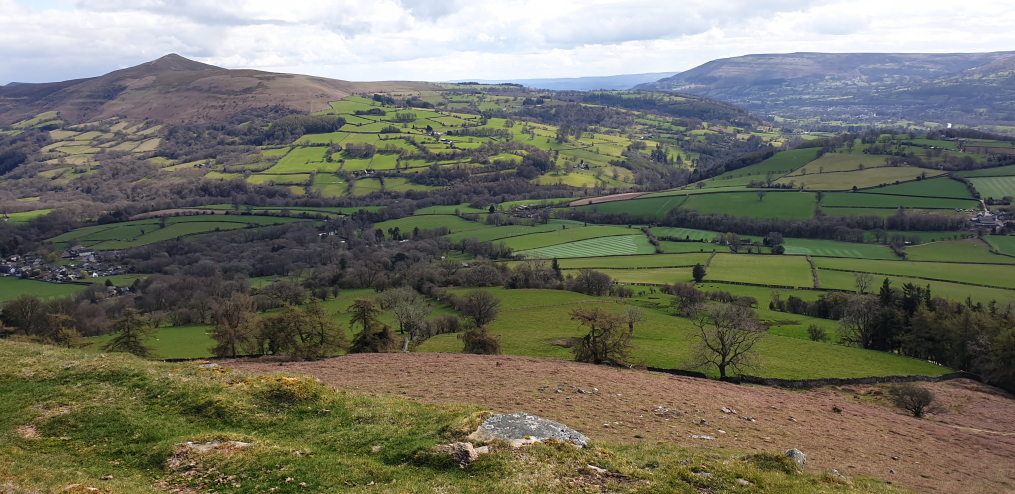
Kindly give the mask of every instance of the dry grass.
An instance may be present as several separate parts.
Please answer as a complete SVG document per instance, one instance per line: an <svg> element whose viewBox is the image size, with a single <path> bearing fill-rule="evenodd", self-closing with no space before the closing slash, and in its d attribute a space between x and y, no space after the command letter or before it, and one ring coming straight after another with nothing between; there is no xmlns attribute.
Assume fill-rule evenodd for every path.
<svg viewBox="0 0 1015 494"><path fill-rule="evenodd" d="M873 475L922 492L1011 492L1015 487L1015 420L1015 401L991 387L968 381L928 384L952 413L923 420L911 418L891 407L881 387L861 386L794 391L748 386L538 358L449 354L350 355L317 363L228 362L230 367L249 372L289 372L312 375L342 390L401 395L432 403L475 402L495 412L525 411L566 423L596 440L625 444L670 442L684 447L768 451L797 447L808 455L808 470L819 472L834 468L850 475ZM691 435L711 435L716 441L693 439ZM721 407L736 409L740 414L723 414ZM708 425L693 424L703 418Z"/></svg>

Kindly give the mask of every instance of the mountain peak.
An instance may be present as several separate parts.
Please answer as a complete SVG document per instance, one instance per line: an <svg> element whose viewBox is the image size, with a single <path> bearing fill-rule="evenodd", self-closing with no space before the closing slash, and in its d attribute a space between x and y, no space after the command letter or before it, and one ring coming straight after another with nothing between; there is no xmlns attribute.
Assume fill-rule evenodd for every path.
<svg viewBox="0 0 1015 494"><path fill-rule="evenodd" d="M195 61L184 57L174 53L171 53L152 61L138 65L136 68L144 67L158 71L193 71L216 70L221 70L221 68L216 66Z"/></svg>

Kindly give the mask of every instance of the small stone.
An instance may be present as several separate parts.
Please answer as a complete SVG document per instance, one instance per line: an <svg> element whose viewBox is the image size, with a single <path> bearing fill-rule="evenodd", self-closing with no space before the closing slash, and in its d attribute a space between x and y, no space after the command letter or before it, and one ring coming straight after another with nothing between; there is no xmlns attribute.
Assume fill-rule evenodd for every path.
<svg viewBox="0 0 1015 494"><path fill-rule="evenodd" d="M371 448L372 453L377 453L381 452L382 448L381 446L375 446Z"/></svg>
<svg viewBox="0 0 1015 494"><path fill-rule="evenodd" d="M703 477L710 477L714 474L707 472L696 472L693 474Z"/></svg>
<svg viewBox="0 0 1015 494"><path fill-rule="evenodd" d="M588 464L586 468L591 471L598 474L604 474L608 472L608 470Z"/></svg>
<svg viewBox="0 0 1015 494"><path fill-rule="evenodd" d="M899 461L899 457L897 456L892 456L891 459L897 461Z"/></svg>
<svg viewBox="0 0 1015 494"><path fill-rule="evenodd" d="M737 480L739 484L746 486L751 486L755 485L754 483L748 480L742 478L738 478Z"/></svg>
<svg viewBox="0 0 1015 494"><path fill-rule="evenodd" d="M892 474L895 474L896 473L894 469L890 470L891 475Z"/></svg>
<svg viewBox="0 0 1015 494"><path fill-rule="evenodd" d="M490 452L489 446L483 446L481 447L475 448L476 453L479 454L489 454Z"/></svg>
<svg viewBox="0 0 1015 494"><path fill-rule="evenodd" d="M796 448L792 448L785 452L785 456L793 460L798 464L800 468L805 468L807 461L806 456L803 452Z"/></svg>
<svg viewBox="0 0 1015 494"><path fill-rule="evenodd" d="M438 451L447 453L451 458L462 466L467 466L478 459L478 453L474 448L472 443L464 442L459 442L436 447L437 452Z"/></svg>
<svg viewBox="0 0 1015 494"><path fill-rule="evenodd" d="M689 463L690 462L686 460L682 460L678 463L681 465L688 465Z"/></svg>
<svg viewBox="0 0 1015 494"><path fill-rule="evenodd" d="M99 479L105 481L109 480L113 480L114 477L111 475L107 475L102 477Z"/></svg>

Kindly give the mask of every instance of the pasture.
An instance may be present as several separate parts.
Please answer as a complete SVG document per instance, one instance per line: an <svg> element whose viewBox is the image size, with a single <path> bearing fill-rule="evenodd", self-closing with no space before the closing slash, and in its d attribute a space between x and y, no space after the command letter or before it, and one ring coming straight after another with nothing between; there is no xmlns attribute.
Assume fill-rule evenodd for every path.
<svg viewBox="0 0 1015 494"><path fill-rule="evenodd" d="M973 301L985 304L993 300L1003 304L1010 302L1015 303L1015 290L975 286L939 281L931 281L922 279L900 276L873 275L874 286L872 290L876 293L879 289L884 279L888 278L893 287L900 288L907 283L922 287L930 286L932 297L943 297L955 302L965 301L967 297ZM854 273L819 269L819 279L821 288L828 289L855 290L855 282Z"/></svg>
<svg viewBox="0 0 1015 494"><path fill-rule="evenodd" d="M1007 166L990 168L957 172L956 175L967 178L988 177L1015 176L1015 165L1011 165Z"/></svg>
<svg viewBox="0 0 1015 494"><path fill-rule="evenodd" d="M149 343L155 348L155 352L158 358L168 359L179 358L205 358L212 357L210 349L215 346L215 342L208 333L212 329L212 325L196 324L189 325L164 327L159 329L153 341ZM101 347L111 339L112 335L108 335L85 339L89 344L84 350L96 353L102 352Z"/></svg>
<svg viewBox="0 0 1015 494"><path fill-rule="evenodd" d="M536 249L565 243L602 237L631 235L645 237L639 229L613 226L568 227L567 225L561 225L557 230L541 233L506 238L507 245L517 251Z"/></svg>
<svg viewBox="0 0 1015 494"><path fill-rule="evenodd" d="M906 248L907 259L915 261L955 262L972 263L1015 264L1015 257L1010 257L993 253L989 244L983 240L978 238L964 240L946 241L929 243Z"/></svg>
<svg viewBox="0 0 1015 494"><path fill-rule="evenodd" d="M813 258L817 268L826 268L854 272L866 272L878 275L887 275L983 285L990 287L997 287L1015 289L1015 266L1011 265L968 264L952 262L929 262L845 259L831 258Z"/></svg>
<svg viewBox="0 0 1015 494"><path fill-rule="evenodd" d="M167 217L165 228L160 228L159 220L155 218L79 228L47 240L60 248L65 248L73 244L101 250L133 247L188 236L244 228L268 226L303 220L296 218L231 214Z"/></svg>
<svg viewBox="0 0 1015 494"><path fill-rule="evenodd" d="M790 173L808 164L817 157L818 148L805 148L778 153L768 159L757 164L724 173L708 181L706 187L722 187L738 185L746 185L751 181L760 181L765 179L770 172L777 177Z"/></svg>
<svg viewBox="0 0 1015 494"><path fill-rule="evenodd" d="M973 199L964 199L894 195L890 195L878 193L858 192L831 192L825 194L821 202L821 207L836 208L877 208L896 209L902 207L920 209L972 209L977 207L979 203Z"/></svg>
<svg viewBox="0 0 1015 494"><path fill-rule="evenodd" d="M883 353L815 342L772 334L760 344L759 349L763 362L759 375L791 379L827 377L858 377L876 375L921 374L938 375L949 370L926 362ZM555 293L542 290L520 290L488 289L503 301L503 311L490 326L491 332L499 336L504 354L565 359L573 359L570 349L559 346L559 342L584 335L585 331L570 319L569 313L573 308L611 301L589 297L585 299L552 301L547 297ZM633 359L651 366L670 368L685 368L693 342L693 327L687 319L672 316L659 310L647 309L644 321L635 328ZM416 349L421 352L461 352L462 343L455 335L440 335L426 341ZM611 302L603 305L607 310L618 312L623 308ZM515 303L512 299L523 296L531 302Z"/></svg>
<svg viewBox="0 0 1015 494"><path fill-rule="evenodd" d="M648 198L640 198L596 204L578 207L579 210L607 213L626 213L635 217L654 218L661 218L666 216L671 209L681 206L688 198L680 195L667 196Z"/></svg>
<svg viewBox="0 0 1015 494"><path fill-rule="evenodd" d="M1011 256L1015 256L1015 236L994 235L990 235L983 238L1000 254Z"/></svg>
<svg viewBox="0 0 1015 494"><path fill-rule="evenodd" d="M559 263L562 269L579 269L583 268L602 269L633 269L679 267L690 267L699 263L704 265L712 254L704 254L692 253L690 254L681 254L631 255L620 258L616 257L592 257L568 259L561 259Z"/></svg>
<svg viewBox="0 0 1015 494"><path fill-rule="evenodd" d="M804 255L828 257L836 257L866 259L898 259L891 249L886 246L873 244L864 244L816 239L786 238L784 244L786 255Z"/></svg>
<svg viewBox="0 0 1015 494"><path fill-rule="evenodd" d="M556 231L561 229L561 223L557 223L558 220L554 220L546 224L538 224L533 226L517 225L510 225L486 228L481 230L476 230L451 234L447 238L453 241L468 240L466 239L474 238L481 242L486 241L492 241L505 239L511 237ZM579 225L572 227L582 227Z"/></svg>
<svg viewBox="0 0 1015 494"><path fill-rule="evenodd" d="M914 180L924 175L930 176L941 175L942 173L914 167L890 167L874 168L858 171L812 174L800 177L784 177L776 182L777 184L788 185L792 182L797 188L802 186L806 190L824 190L828 191L841 190L849 190L854 187L864 189L893 184L897 182Z"/></svg>
<svg viewBox="0 0 1015 494"><path fill-rule="evenodd" d="M453 233L490 228L490 226L482 223L469 221L453 215L424 215L422 216L412 216L378 223L374 225L375 229L380 229L385 232L392 229L397 228L402 232L406 234L411 233L415 227L424 230L430 230L442 227L447 227Z"/></svg>
<svg viewBox="0 0 1015 494"><path fill-rule="evenodd" d="M997 176L995 177L981 177L969 179L982 198L991 198L998 199L1006 197L1015 197L1015 176Z"/></svg>
<svg viewBox="0 0 1015 494"><path fill-rule="evenodd" d="M71 296L84 289L88 286L84 284L60 284L31 280L25 280L13 277L0 277L0 302L13 300L24 294L34 295L43 301L47 301L63 297Z"/></svg>
<svg viewBox="0 0 1015 494"><path fill-rule="evenodd" d="M809 177L813 175L832 172L838 172L853 171L861 168L874 168L886 166L884 157L880 156L864 154L857 150L853 153L827 153L790 173L785 177ZM798 182L804 180L798 178Z"/></svg>
<svg viewBox="0 0 1015 494"><path fill-rule="evenodd" d="M942 177L886 186L863 191L862 193L872 193L911 196L964 199L974 199L964 183L946 177Z"/></svg>
<svg viewBox="0 0 1015 494"><path fill-rule="evenodd" d="M515 254L531 258L549 259L558 258L568 258L606 256L624 256L653 253L655 249L644 235L619 235L594 238L527 250L520 250Z"/></svg>
<svg viewBox="0 0 1015 494"><path fill-rule="evenodd" d="M781 256L762 254L735 254L721 253L715 255L708 268L705 280L712 282L724 281L733 282L742 282L761 285L773 285L797 287L813 287L813 282L810 265L803 256Z"/></svg>
<svg viewBox="0 0 1015 494"><path fill-rule="evenodd" d="M812 217L817 206L815 194L792 191L772 191L765 191L765 196L761 198L754 192L737 192L690 195L681 207L685 209L695 210L702 214L719 213L725 213L733 216L766 217L805 219Z"/></svg>

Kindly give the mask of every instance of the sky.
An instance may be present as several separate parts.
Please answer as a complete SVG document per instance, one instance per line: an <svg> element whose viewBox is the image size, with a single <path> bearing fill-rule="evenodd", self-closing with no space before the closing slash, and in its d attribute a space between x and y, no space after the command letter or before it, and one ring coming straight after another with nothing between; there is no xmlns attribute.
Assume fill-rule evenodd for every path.
<svg viewBox="0 0 1015 494"><path fill-rule="evenodd" d="M0 0L0 86L9 82L48 82L95 76L174 53L217 66L308 74L355 81L555 78L683 71L714 59L755 53L824 52L970 52L1015 50L1015 2L1008 0L968 0L963 2L919 0L443 0Z"/></svg>

